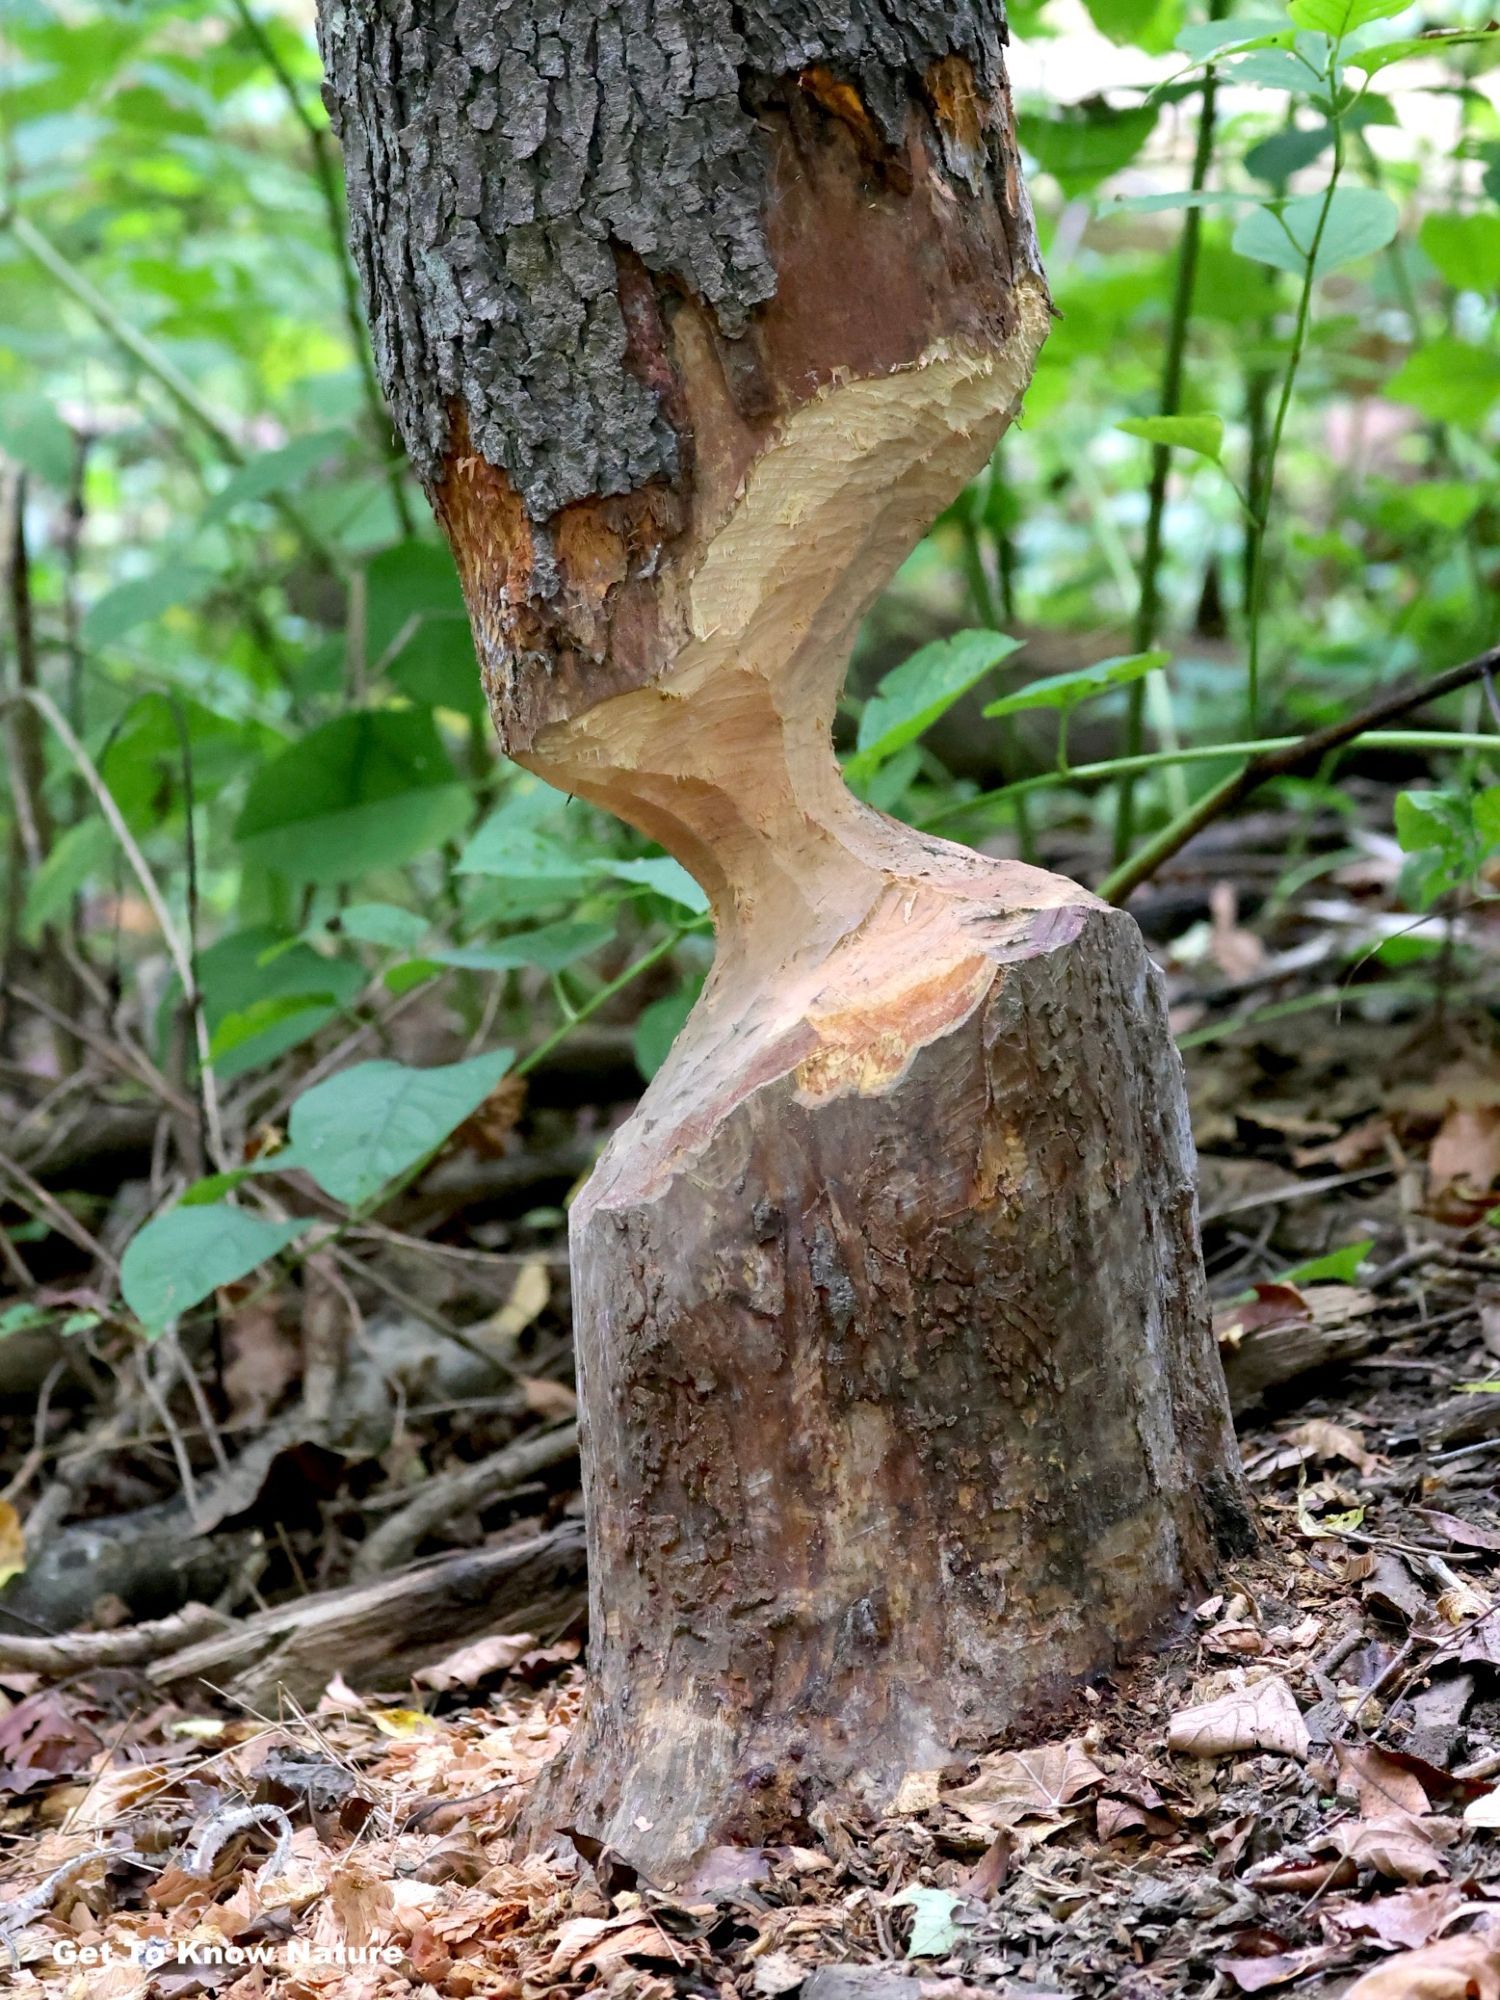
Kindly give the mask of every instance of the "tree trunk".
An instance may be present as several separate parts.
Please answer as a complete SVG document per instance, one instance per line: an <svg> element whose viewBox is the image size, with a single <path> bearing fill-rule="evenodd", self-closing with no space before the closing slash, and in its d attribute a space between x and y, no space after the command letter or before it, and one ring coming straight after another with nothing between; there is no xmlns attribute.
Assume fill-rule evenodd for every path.
<svg viewBox="0 0 1500 2000"><path fill-rule="evenodd" d="M322 0L322 41L349 170L352 229L387 396L458 557L499 738L513 758L657 837L707 888L719 938L714 971L673 1052L572 1209L572 1242L591 1576L591 1683L586 1717L537 1818L594 1832L654 1871L677 1871L707 1844L794 1829L823 1792L887 1797L903 1775L996 1735L1169 1621L1247 1524L1202 1282L1182 1082L1154 974L1132 923L1065 880L920 836L856 802L842 785L829 730L857 622L930 522L985 462L1023 393L1050 311L1018 168L997 14L987 2L724 0Z"/></svg>

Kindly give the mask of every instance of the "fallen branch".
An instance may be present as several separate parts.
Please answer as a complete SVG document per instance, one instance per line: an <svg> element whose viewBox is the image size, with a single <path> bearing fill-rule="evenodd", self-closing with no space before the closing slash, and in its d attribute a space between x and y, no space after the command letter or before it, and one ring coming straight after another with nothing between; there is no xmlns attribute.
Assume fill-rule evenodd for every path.
<svg viewBox="0 0 1500 2000"><path fill-rule="evenodd" d="M426 1536L447 1519L488 1504L538 1474L574 1460L578 1451L578 1425L570 1422L548 1432L527 1436L480 1460L426 1481L413 1498L362 1543L354 1564L354 1575L365 1580L386 1574L408 1560Z"/></svg>
<svg viewBox="0 0 1500 2000"><path fill-rule="evenodd" d="M1099 886L1099 894L1106 900L1120 905L1204 827L1233 810L1266 782L1316 766L1326 757L1366 733L1413 710L1492 675L1500 663L1500 645L1427 680L1388 692L1357 712L1282 747L1261 751L1170 822L1133 857L1111 872Z"/></svg>
<svg viewBox="0 0 1500 2000"><path fill-rule="evenodd" d="M336 1669L351 1686L397 1687L458 1642L488 1632L523 1629L541 1633L561 1629L582 1611L585 1601L585 1552L582 1524L568 1520L551 1531L500 1547L448 1557L379 1581L312 1596L262 1612L150 1666L150 1680L164 1686L197 1679L219 1688L256 1711L266 1712L281 1692L304 1706L314 1705Z"/></svg>
<svg viewBox="0 0 1500 2000"><path fill-rule="evenodd" d="M155 1660L225 1629L232 1621L202 1603L191 1603L174 1615L112 1631L71 1631L48 1637L17 1636L0 1632L0 1669L61 1677L95 1669L133 1666Z"/></svg>

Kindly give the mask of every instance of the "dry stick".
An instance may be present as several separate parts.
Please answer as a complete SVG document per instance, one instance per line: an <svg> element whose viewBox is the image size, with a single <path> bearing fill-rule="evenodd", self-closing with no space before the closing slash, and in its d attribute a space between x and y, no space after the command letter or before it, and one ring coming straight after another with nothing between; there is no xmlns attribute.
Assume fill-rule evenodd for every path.
<svg viewBox="0 0 1500 2000"><path fill-rule="evenodd" d="M191 955L176 926L150 868L106 783L72 728L48 695L38 689L21 689L13 699L27 702L42 715L69 753L126 856L157 923L187 1001L194 1026L207 1148L214 1169L224 1170L226 1160L208 1030Z"/></svg>
<svg viewBox="0 0 1500 2000"><path fill-rule="evenodd" d="M202 1604L190 1603L177 1613L160 1620L142 1622L120 1630L68 1632L45 1638L0 1634L0 1668L54 1676L69 1675L89 1670L137 1665L153 1660L226 1629L232 1620Z"/></svg>
<svg viewBox="0 0 1500 2000"><path fill-rule="evenodd" d="M1098 894L1111 903L1121 904L1204 827L1234 809L1263 784L1315 765L1359 736L1428 703L1488 677L1500 666L1500 645L1423 682L1392 691L1353 714L1301 738L1287 747L1259 752L1170 823L1126 863L1112 871L1099 886Z"/></svg>
<svg viewBox="0 0 1500 2000"><path fill-rule="evenodd" d="M407 1506L389 1519L361 1545L352 1568L355 1579L365 1579L388 1572L407 1560L427 1533L455 1513L490 1502L512 1488L577 1456L578 1425L570 1422L554 1430L523 1438L484 1459L427 1481Z"/></svg>

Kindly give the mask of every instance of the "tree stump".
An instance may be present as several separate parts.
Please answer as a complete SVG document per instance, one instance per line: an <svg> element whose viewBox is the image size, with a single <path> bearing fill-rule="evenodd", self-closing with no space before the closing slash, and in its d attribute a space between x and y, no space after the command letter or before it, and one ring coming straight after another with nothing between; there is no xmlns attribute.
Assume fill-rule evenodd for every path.
<svg viewBox="0 0 1500 2000"><path fill-rule="evenodd" d="M656 1873L679 1872L708 1844L793 1833L825 1793L887 1799L904 1776L1042 1714L1059 1691L1169 1624L1247 1523L1201 1276L1183 1085L1154 975L1132 922L1062 879L925 838L858 803L843 786L829 729L858 620L930 523L986 461L1024 391L1050 312L1017 161L997 10L983 0L677 5L676 0L323 2L322 40L349 170L352 231L387 396L457 555L499 738L513 758L658 838L706 887L718 932L714 971L674 1050L574 1204L571 1227L592 1600L588 1708L573 1745L538 1793L531 1830L577 1825Z"/></svg>

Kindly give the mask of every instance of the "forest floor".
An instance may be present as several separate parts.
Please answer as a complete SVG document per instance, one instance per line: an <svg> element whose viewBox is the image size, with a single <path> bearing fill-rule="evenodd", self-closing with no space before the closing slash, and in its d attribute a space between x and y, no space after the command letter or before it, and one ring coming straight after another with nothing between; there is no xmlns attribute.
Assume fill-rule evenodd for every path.
<svg viewBox="0 0 1500 2000"><path fill-rule="evenodd" d="M1193 1091L1206 1255L1261 1547L1228 1570L1163 1649L1080 1688L1071 1704L981 1755L911 1777L884 1815L814 1811L784 1846L716 1850L687 1883L650 1883L613 1852L516 1856L509 1830L538 1769L565 1738L582 1683L578 1512L556 1217L533 1212L530 1239L476 1237L505 1279L457 1357L504 1333L510 1358L503 1394L410 1384L400 1423L375 1451L307 1426L307 1326L290 1345L263 1301L230 1318L207 1397L237 1452L216 1467L184 1380L166 1384L154 1448L110 1406L67 1415L88 1447L64 1498L47 1416L6 1448L10 1495L39 1479L46 1522L78 1552L93 1520L104 1580L121 1572L119 1520L173 1530L177 1483L192 1482L192 1527L248 1584L197 1586L220 1607L133 1618L98 1590L78 1638L0 1639L0 1931L12 1992L125 2000L433 1992L466 2000L607 1992L619 2000L730 1994L776 2000L968 2000L969 1994L1166 1997L1256 1992L1500 1997L1500 1394L1500 1045L1487 1007L1500 931L1456 916L1441 950L1377 992L1350 965L1411 928L1389 895L1398 859L1374 847L1280 898L1254 890L1258 854L1281 867L1286 828L1264 815L1227 830L1234 854L1190 851L1143 917L1159 934ZM603 1114L591 1107L521 1114L501 1160L567 1146ZM392 1522L389 1565L361 1561L361 1543ZM488 1563L490 1616L474 1624L472 1578ZM441 1481L451 1506L413 1514L412 1494Z"/></svg>

